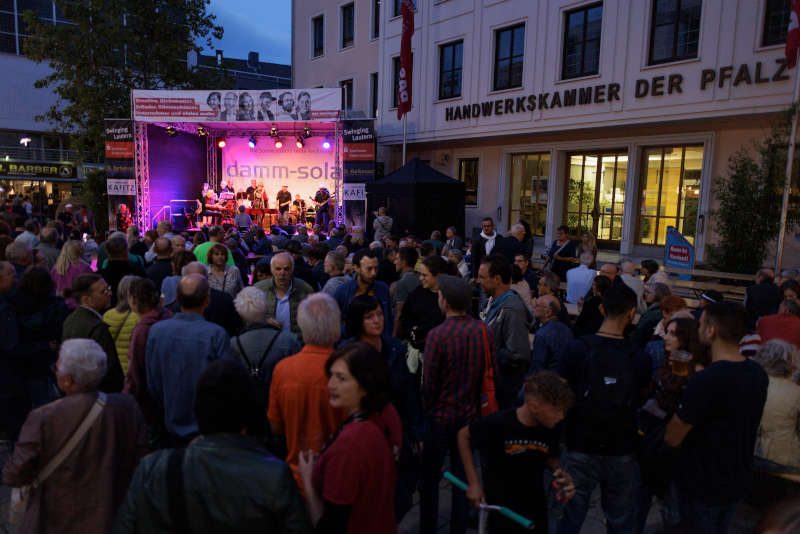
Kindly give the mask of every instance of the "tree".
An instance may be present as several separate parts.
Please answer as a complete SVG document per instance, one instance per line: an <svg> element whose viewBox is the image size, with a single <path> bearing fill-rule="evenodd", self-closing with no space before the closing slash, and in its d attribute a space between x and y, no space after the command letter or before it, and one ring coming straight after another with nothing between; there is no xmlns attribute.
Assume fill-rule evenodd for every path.
<svg viewBox="0 0 800 534"><path fill-rule="evenodd" d="M752 274L762 266L771 241L777 238L779 233L783 189L792 109L783 119L774 122L772 132L763 139L754 143L751 150L742 148L730 157L727 175L719 178L714 190L720 206L710 214L720 241L715 245L709 245L710 257L713 265L722 271ZM790 198L787 226L790 227L800 222L800 212L796 196ZM796 149L794 167L798 166Z"/></svg>
<svg viewBox="0 0 800 534"><path fill-rule="evenodd" d="M59 100L37 120L50 122L57 131L73 133L82 159L102 156L104 137L103 122L105 118L130 116L130 89L186 89L230 86L231 82L222 70L203 68L187 68L186 56L191 50L199 54L201 41L210 48L212 38L221 39L223 28L214 24L215 15L205 13L208 0L56 0L56 4L70 24L55 24L38 20L34 11L25 11L24 21L30 36L25 41L24 54L35 62L47 62L53 72L35 83L36 88L52 88Z"/></svg>

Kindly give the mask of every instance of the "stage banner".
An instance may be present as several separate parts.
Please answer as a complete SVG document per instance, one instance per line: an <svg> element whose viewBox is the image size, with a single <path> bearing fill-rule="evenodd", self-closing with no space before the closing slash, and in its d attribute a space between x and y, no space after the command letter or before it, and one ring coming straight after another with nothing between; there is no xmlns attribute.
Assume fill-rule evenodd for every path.
<svg viewBox="0 0 800 534"><path fill-rule="evenodd" d="M361 183L345 183L343 186L345 214L345 224L349 232L355 227L365 230L366 214L366 193L365 184Z"/></svg>
<svg viewBox="0 0 800 534"><path fill-rule="evenodd" d="M375 180L375 148L376 138L373 120L344 120L343 125L343 170L345 182L362 182Z"/></svg>
<svg viewBox="0 0 800 534"><path fill-rule="evenodd" d="M675 227L668 226L666 237L664 266L686 269L694 269L694 249L693 245L681 235ZM690 275L678 275L679 279L686 280L690 280Z"/></svg>
<svg viewBox="0 0 800 534"><path fill-rule="evenodd" d="M134 121L147 122L273 122L300 122L331 121L339 119L341 104L341 88L319 88L313 89L229 90L184 91L178 90L132 90Z"/></svg>
<svg viewBox="0 0 800 534"><path fill-rule="evenodd" d="M135 202L136 188L134 162L133 122L129 119L105 119L105 165L107 186L109 229L113 230L126 231L128 227L135 219Z"/></svg>
<svg viewBox="0 0 800 534"><path fill-rule="evenodd" d="M312 205L308 197L313 197L320 186L325 186L333 197L338 172L336 168L333 149L325 149L321 146L325 138L319 137L306 138L305 145L301 150L285 139L283 148L276 149L271 139L267 136L257 138L257 144L254 149L249 147L247 138L237 137L227 139L227 144L222 150L222 168L221 179L231 184L236 192L242 192L251 186L251 181L264 184L271 208L277 207L276 196L282 186L286 184L293 197L298 194L308 207Z"/></svg>

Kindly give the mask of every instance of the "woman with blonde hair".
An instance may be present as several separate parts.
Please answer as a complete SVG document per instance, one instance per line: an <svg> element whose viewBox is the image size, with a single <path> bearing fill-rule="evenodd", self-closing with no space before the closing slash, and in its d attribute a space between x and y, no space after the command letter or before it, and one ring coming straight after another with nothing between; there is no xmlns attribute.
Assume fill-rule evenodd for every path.
<svg viewBox="0 0 800 534"><path fill-rule="evenodd" d="M592 252L594 260L588 267L591 269L597 269L597 260L598 250L595 236L589 231L584 231L581 237L581 241L578 245L576 257L569 260L579 266L581 254L586 251Z"/></svg>
<svg viewBox="0 0 800 534"><path fill-rule="evenodd" d="M54 266L51 270L50 274L56 286L56 295L63 296L64 289L71 289L73 281L80 275L92 272L91 266L82 259L83 247L81 241L75 240L71 240L66 242L62 248ZM77 304L74 299L69 298L65 301L70 308L76 308Z"/></svg>
<svg viewBox="0 0 800 534"><path fill-rule="evenodd" d="M126 275L120 281L118 285L117 298L117 303L115 307L110 309L103 314L103 321L108 327L115 344L118 356L124 372L127 373L128 361L128 351L133 330L140 318L138 314L132 309L128 302L129 290L132 282L141 278L141 277L133 275Z"/></svg>

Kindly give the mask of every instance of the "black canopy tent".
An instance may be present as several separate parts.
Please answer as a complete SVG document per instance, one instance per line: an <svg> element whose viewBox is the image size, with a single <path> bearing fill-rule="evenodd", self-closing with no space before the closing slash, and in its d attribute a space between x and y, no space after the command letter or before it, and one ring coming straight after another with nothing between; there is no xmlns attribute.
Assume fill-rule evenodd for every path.
<svg viewBox="0 0 800 534"><path fill-rule="evenodd" d="M372 223L375 217L374 212L381 206L387 207L388 213L393 219L393 233L401 234L407 231L417 236L428 237L431 231L438 230L443 233L447 227L454 226L463 237L465 213L465 187L463 183L436 170L415 157L402 167L380 179L366 184L368 219L368 231L372 234Z"/></svg>

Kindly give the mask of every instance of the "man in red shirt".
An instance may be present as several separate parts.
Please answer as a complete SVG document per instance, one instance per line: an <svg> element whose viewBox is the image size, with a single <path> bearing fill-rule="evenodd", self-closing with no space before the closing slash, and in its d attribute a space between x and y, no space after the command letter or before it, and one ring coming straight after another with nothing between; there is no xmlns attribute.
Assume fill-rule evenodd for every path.
<svg viewBox="0 0 800 534"><path fill-rule="evenodd" d="M760 319L757 324L756 331L761 339L761 343L765 343L772 339L778 339L786 341L800 349L800 303L791 299L786 299L779 304L778 314L765 316Z"/></svg>
<svg viewBox="0 0 800 534"><path fill-rule="evenodd" d="M299 451L313 450L317 453L345 419L342 411L331 407L325 370L325 364L340 336L341 322L339 308L334 299L324 293L316 293L303 300L298 307L298 322L305 345L300 352L281 361L275 367L270 388L268 417L273 434L286 436L287 459L302 494L304 488L298 470Z"/></svg>

